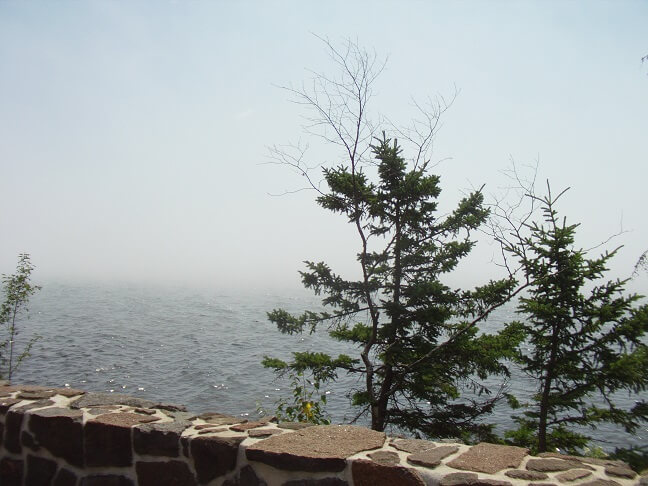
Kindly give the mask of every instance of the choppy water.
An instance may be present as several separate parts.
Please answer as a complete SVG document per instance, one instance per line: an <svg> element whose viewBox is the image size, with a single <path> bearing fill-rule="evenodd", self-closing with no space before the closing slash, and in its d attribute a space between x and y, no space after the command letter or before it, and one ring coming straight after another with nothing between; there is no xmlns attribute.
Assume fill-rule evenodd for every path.
<svg viewBox="0 0 648 486"><path fill-rule="evenodd" d="M264 355L288 359L291 351L310 349L355 355L354 348L344 343L334 343L324 334L297 336L282 336L266 318L266 311L279 307L298 312L317 306L318 300L302 293L244 292L218 292L192 289L105 285L74 285L47 284L31 299L30 319L21 326L20 342L36 333L42 337L34 347L32 353L12 379L16 383L68 386L89 390L120 393L187 405L190 410L198 412L210 410L245 416L255 416L260 405L271 411L278 397L290 393L286 382L277 380L272 372L260 365ZM335 422L349 421L355 415L345 394L358 384L355 378L342 376L329 390L327 410ZM648 430L632 438L613 427L598 427L593 433L607 451L631 444L641 445L648 442ZM520 397L529 396L534 385L517 372L510 384L510 391ZM510 410L503 406L489 419L503 425L502 429L511 426ZM511 316L504 311L487 325L494 330ZM633 398L621 397L628 404Z"/></svg>

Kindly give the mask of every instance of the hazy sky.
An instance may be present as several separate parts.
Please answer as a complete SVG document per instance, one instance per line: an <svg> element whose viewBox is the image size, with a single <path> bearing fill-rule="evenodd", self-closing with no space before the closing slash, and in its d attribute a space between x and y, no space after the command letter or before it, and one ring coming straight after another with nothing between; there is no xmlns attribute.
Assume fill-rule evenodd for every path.
<svg viewBox="0 0 648 486"><path fill-rule="evenodd" d="M136 281L261 288L298 285L302 259L325 260L348 273L355 249L353 235L343 220L326 214L316 206L311 193L274 197L268 194L301 187L301 179L280 167L267 165L267 146L299 140L302 113L276 85L301 82L309 76L308 69L332 72L323 44L312 33L328 37L336 44L350 37L390 61L377 83L373 109L405 124L413 114L411 100L461 91L436 139L434 158L443 161L438 168L446 201L456 201L462 190L485 183L488 194L507 184L501 173L513 158L520 165L540 160L539 178L549 178L555 188L573 187L559 208L570 220L582 222L579 245L587 247L622 229L628 231L613 242L626 245L613 267L616 276L628 276L636 259L648 246L648 64L640 61L648 52L648 1L493 1L163 2L24 2L2 0L0 4L0 273L12 273L18 252L30 252L40 280L74 279ZM493 273L488 263L494 248L484 244L470 268L463 267L457 282L478 283ZM317 162L340 162L331 154L312 154ZM632 285L648 293L645 277Z"/></svg>

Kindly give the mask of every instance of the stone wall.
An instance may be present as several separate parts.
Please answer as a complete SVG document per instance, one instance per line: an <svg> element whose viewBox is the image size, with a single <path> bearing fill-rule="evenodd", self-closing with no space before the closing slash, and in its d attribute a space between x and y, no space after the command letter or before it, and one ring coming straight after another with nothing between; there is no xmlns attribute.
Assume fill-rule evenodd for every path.
<svg viewBox="0 0 648 486"><path fill-rule="evenodd" d="M181 407L116 394L88 393L74 389L0 385L0 485L113 486L223 485L228 486L315 486L444 485L533 486L548 485L608 486L640 484L648 486L647 477L640 478L622 462L546 454L541 457L528 457L526 449L484 443L473 446L408 439L390 439L383 433L356 426L310 426L294 423L278 423L272 418L249 421L218 413L191 414Z"/></svg>

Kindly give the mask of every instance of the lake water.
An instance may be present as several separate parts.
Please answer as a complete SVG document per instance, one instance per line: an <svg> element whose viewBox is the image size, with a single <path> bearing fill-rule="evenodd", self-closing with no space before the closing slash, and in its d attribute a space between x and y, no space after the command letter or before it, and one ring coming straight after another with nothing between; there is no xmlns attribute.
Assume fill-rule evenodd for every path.
<svg viewBox="0 0 648 486"><path fill-rule="evenodd" d="M344 343L333 342L323 333L299 336L282 336L266 318L266 312L279 307L295 312L317 307L319 300L302 292L217 292L204 290L120 285L82 285L43 284L43 288L31 299L29 320L22 323L19 342L35 334L42 336L13 379L14 383L68 386L89 390L120 393L187 405L192 412L215 411L248 417L255 417L260 406L272 411L277 397L291 393L285 381L277 380L272 372L260 365L264 355L288 359L292 351L309 349L357 355L355 348ZM335 423L348 422L355 414L346 396L350 389L361 386L354 377L342 376L329 388L327 409ZM612 426L598 426L592 433L606 451L631 444L640 445L648 442L648 429L631 438ZM533 391L533 384L520 373L514 373L509 390L522 399ZM502 429L511 426L510 410L502 405L489 420L502 425ZM487 327L494 330L512 316L510 310L494 315ZM619 399L629 405L636 398L624 396Z"/></svg>

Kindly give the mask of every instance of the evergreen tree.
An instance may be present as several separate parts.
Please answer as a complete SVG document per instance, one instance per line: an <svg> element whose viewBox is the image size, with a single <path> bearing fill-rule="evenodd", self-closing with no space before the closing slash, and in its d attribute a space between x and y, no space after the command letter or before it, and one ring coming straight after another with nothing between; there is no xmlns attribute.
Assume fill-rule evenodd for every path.
<svg viewBox="0 0 648 486"><path fill-rule="evenodd" d="M408 166L397 143L384 135L371 148L376 159L375 174L356 165L324 168L324 178L329 189L316 200L325 209L344 216L357 232L359 247L357 257L359 278L350 281L337 274L325 263L306 262L307 270L301 273L303 285L323 297L323 305L331 310L324 312L307 311L298 317L278 308L267 315L281 332L291 334L326 324L331 338L358 345L359 359L341 355L335 358L325 353L293 353L294 359L289 363L266 357L264 364L278 371L310 371L319 378L334 379L339 371L362 375L363 386L352 394L352 403L370 414L372 429L383 430L390 425L432 437L487 436L491 428L479 420L502 395L502 389L493 394L482 382L489 374L507 375L508 371L501 363L501 357L512 357L512 351L521 336L518 329L510 329L496 335L479 334L477 325L515 292L515 280L492 281L474 290L452 289L443 283L443 277L453 271L475 245L469 235L489 217L480 191L470 193L448 216L440 216L436 210L441 191L439 176L428 174L428 164Z"/></svg>
<svg viewBox="0 0 648 486"><path fill-rule="evenodd" d="M547 197L530 196L542 205L545 224L528 224L529 234L504 247L519 259L522 271L531 283L527 295L520 299L518 310L523 320L510 326L511 331L522 330L527 336L516 357L525 373L537 382L537 392L527 410L516 418L520 428L507 434L513 442L531 447L538 452L557 449L575 452L585 446L589 438L582 433L572 430L574 426L594 426L602 421L620 424L629 432L636 430L642 421L648 420L648 402L641 400L630 410L622 409L613 403L617 392L639 393L648 387L648 348L643 337L648 331L648 306L636 306L641 296L624 294L625 280L605 280L608 264L618 250L607 252L597 258L588 258L585 251L574 247L577 224L567 224L566 219L559 217L554 205L563 193L554 198L549 188Z"/></svg>

